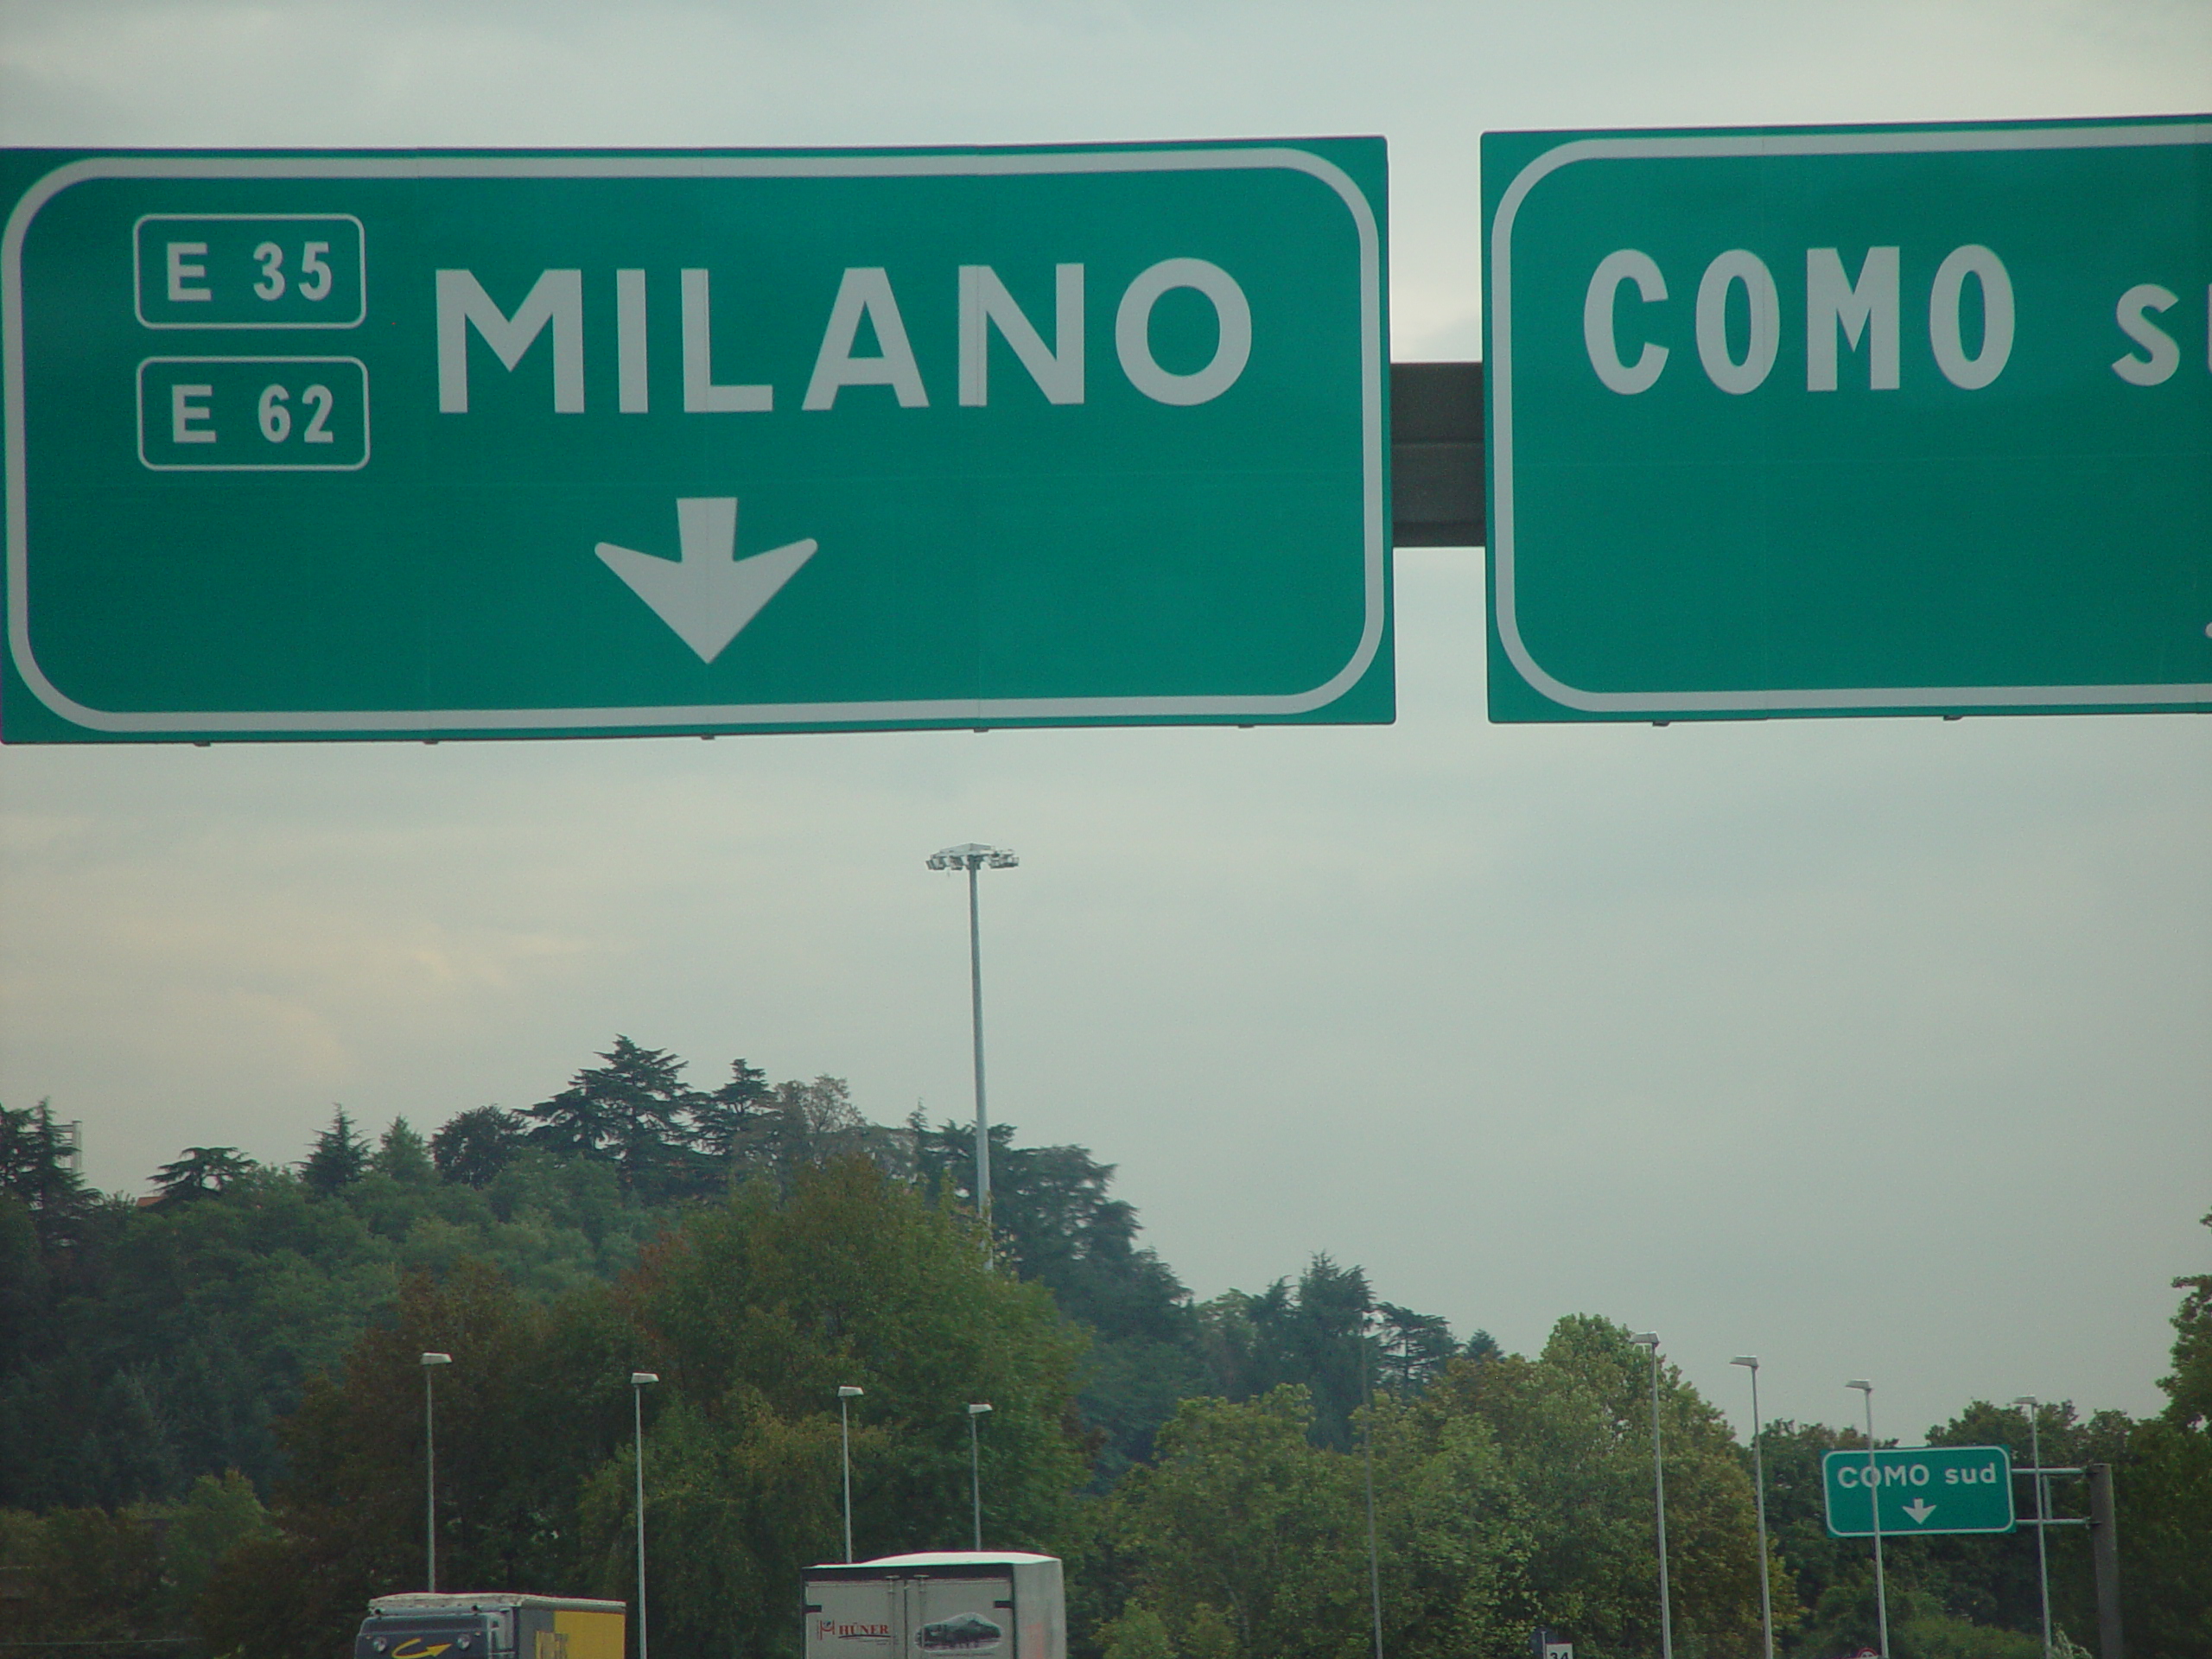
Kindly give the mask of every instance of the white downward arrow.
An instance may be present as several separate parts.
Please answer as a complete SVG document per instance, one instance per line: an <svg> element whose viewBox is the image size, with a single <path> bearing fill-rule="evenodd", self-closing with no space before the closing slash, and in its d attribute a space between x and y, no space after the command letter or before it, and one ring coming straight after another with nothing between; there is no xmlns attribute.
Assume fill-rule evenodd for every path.
<svg viewBox="0 0 2212 1659"><path fill-rule="evenodd" d="M1913 1519L1916 1524L1924 1523L1929 1515L1933 1514L1936 1506L1928 1503L1924 1499L1916 1498L1912 1503L1904 1506L1904 1512Z"/></svg>
<svg viewBox="0 0 2212 1659"><path fill-rule="evenodd" d="M738 500L734 498L678 498L680 561L672 561L601 542L594 551L703 661L710 664L816 551L817 543L810 537L740 561L734 557Z"/></svg>

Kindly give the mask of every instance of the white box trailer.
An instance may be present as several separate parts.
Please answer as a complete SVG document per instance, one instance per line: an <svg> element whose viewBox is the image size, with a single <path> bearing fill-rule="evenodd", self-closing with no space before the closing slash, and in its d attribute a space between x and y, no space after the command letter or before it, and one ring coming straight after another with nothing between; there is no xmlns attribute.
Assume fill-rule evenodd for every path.
<svg viewBox="0 0 2212 1659"><path fill-rule="evenodd" d="M822 1564L808 1569L804 1659L1066 1659L1066 1630L1062 1564L1058 1558L1040 1554L942 1552L899 1555L849 1564Z"/></svg>

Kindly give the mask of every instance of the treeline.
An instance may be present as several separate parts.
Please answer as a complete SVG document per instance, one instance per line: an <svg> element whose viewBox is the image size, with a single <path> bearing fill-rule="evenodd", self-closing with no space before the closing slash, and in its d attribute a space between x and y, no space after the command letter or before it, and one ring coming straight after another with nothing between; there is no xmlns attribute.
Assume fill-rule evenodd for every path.
<svg viewBox="0 0 2212 1659"><path fill-rule="evenodd" d="M257 1166L230 1147L188 1147L141 1202L88 1192L66 1166L47 1111L0 1109L0 1643L195 1636L207 1653L273 1659L338 1650L367 1595L421 1581L421 1351L439 1349L441 1580L448 1584L629 1594L630 1370L658 1370L646 1427L657 1646L677 1659L790 1659L798 1572L840 1551L836 1388L853 1382L855 1536L863 1554L965 1542L967 1401L990 1399L982 1449L987 1543L1068 1556L1076 1644L1086 1659L1354 1659L1368 1644L1364 1486L1371 1448L1387 1649L1395 1659L1518 1654L1534 1622L1564 1629L1594 1659L1656 1650L1648 1370L1618 1325L1573 1317L1529 1359L1374 1296L1363 1273L1318 1257L1295 1279L1198 1304L1151 1249L1104 1166L1079 1147L1026 1147L995 1134L990 1268L969 1202L973 1144L957 1125L871 1125L833 1077L773 1084L741 1059L716 1090L690 1090L676 1057L621 1039L556 1096L521 1112L475 1108L423 1136L401 1119L369 1141L340 1110L291 1168ZM2184 1282L2168 1413L2149 1421L2046 1406L2039 1424L2045 1461L2117 1465L2132 1647L2145 1655L2212 1656L2212 1277ZM1669 1370L1662 1383L1676 1638L1689 1658L1757 1652L1758 1580L1747 1457L1716 1410ZM2031 1535L1901 1541L1887 1560L1897 1659L2026 1659L2040 1651ZM1851 1433L1777 1422L1765 1435L1777 1619L1788 1653L1825 1659L1873 1639L1871 1567L1865 1547L1825 1535L1818 1459ZM2093 1630L2083 1529L2053 1535L2053 1585L2066 1630ZM1977 1402L1929 1438L2028 1449L2021 1414Z"/></svg>

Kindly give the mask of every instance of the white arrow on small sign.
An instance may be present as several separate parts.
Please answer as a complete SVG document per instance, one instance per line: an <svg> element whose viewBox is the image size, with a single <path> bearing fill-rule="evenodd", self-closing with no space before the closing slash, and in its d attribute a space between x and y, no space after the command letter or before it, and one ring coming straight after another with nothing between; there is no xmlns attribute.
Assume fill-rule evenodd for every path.
<svg viewBox="0 0 2212 1659"><path fill-rule="evenodd" d="M1924 1523L1929 1516L1934 1513L1936 1506L1927 1503L1924 1499L1916 1498L1912 1503L1904 1506L1904 1512L1912 1518L1916 1524Z"/></svg>
<svg viewBox="0 0 2212 1659"><path fill-rule="evenodd" d="M678 498L679 560L673 561L601 542L595 553L706 663L711 663L817 550L817 542L810 537L741 560L735 559L738 499L731 498Z"/></svg>

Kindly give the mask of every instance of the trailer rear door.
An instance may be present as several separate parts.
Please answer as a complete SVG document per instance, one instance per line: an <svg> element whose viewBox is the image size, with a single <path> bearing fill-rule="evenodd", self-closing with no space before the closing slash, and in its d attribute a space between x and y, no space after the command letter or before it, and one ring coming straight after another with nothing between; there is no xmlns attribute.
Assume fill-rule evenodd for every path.
<svg viewBox="0 0 2212 1659"><path fill-rule="evenodd" d="M909 1582L909 1625L901 1659L1014 1659L1013 1586L1009 1577L956 1578L929 1576Z"/></svg>
<svg viewBox="0 0 2212 1659"><path fill-rule="evenodd" d="M899 1646L899 1603L904 1586L896 1580L859 1579L816 1580L809 1583L804 1659L892 1659Z"/></svg>

